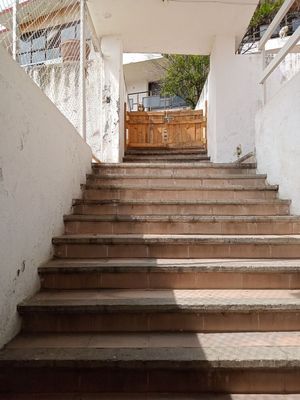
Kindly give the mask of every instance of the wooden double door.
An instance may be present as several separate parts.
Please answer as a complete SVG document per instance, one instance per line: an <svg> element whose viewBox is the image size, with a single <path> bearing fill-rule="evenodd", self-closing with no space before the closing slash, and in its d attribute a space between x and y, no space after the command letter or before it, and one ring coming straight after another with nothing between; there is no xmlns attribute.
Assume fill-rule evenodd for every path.
<svg viewBox="0 0 300 400"><path fill-rule="evenodd" d="M146 112L127 112L126 117L126 147L129 148L152 148L181 148L198 147L206 149L206 119L203 114L202 110L193 111L189 110L183 111Z"/></svg>

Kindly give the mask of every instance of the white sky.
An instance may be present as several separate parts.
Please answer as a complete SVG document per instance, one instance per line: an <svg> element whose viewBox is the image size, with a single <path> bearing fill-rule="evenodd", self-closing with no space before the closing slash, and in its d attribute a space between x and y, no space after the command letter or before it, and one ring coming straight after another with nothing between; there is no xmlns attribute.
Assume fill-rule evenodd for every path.
<svg viewBox="0 0 300 400"><path fill-rule="evenodd" d="M162 57L162 55L160 54L150 54L132 53L124 53L123 56L123 63L124 65L134 63L151 60L154 59L158 59Z"/></svg>

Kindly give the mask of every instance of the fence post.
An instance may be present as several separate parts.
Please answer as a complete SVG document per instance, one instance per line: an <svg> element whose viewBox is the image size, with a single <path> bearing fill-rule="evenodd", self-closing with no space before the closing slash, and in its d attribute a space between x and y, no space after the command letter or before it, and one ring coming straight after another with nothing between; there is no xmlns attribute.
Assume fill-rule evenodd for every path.
<svg viewBox="0 0 300 400"><path fill-rule="evenodd" d="M14 60L17 60L17 51L18 29L17 13L18 9L19 0L14 0L13 3L13 9L12 18L13 16L12 31L13 40L12 47L12 55Z"/></svg>
<svg viewBox="0 0 300 400"><path fill-rule="evenodd" d="M81 122L80 120L81 125L80 129L82 137L86 142L86 82L86 0L80 0L80 106Z"/></svg>

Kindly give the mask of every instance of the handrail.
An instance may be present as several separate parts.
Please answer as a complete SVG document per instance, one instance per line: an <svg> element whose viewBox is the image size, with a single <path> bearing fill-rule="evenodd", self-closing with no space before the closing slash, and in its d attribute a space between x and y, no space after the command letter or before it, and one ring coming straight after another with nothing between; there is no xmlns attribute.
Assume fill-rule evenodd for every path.
<svg viewBox="0 0 300 400"><path fill-rule="evenodd" d="M297 44L300 39L300 26L299 26L292 36L289 39L284 46L275 57L264 70L260 80L260 84L263 84L270 75L277 67L286 56L289 52L291 48L292 48Z"/></svg>
<svg viewBox="0 0 300 400"><path fill-rule="evenodd" d="M293 4L294 4L295 0L285 0L283 4L279 10L271 23L261 39L258 45L258 50L263 50L267 42L271 37L274 31L280 23L287 13Z"/></svg>

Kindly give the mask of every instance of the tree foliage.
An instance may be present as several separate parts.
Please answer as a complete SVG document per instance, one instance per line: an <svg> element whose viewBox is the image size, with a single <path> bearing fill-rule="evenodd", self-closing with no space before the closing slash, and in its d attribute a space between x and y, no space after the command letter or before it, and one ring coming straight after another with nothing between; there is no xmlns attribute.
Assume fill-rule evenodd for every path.
<svg viewBox="0 0 300 400"><path fill-rule="evenodd" d="M195 108L207 78L209 70L209 56L181 55L164 55L168 61L168 64L165 77L162 83L162 91L164 95L179 96L185 100L187 104L194 108Z"/></svg>
<svg viewBox="0 0 300 400"><path fill-rule="evenodd" d="M250 27L252 28L256 28L263 24L268 24L273 19L275 15L283 4L284 0L264 0L262 1L261 1L254 14L250 23Z"/></svg>

